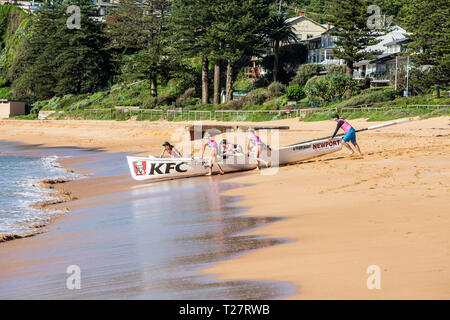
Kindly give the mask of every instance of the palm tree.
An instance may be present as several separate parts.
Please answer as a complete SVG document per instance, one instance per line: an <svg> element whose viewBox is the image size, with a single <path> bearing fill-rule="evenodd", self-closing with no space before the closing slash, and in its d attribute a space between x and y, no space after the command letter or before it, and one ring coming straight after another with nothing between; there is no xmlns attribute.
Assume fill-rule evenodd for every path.
<svg viewBox="0 0 450 320"><path fill-rule="evenodd" d="M297 42L297 37L293 30L292 26L287 22L283 14L277 14L271 18L267 25L267 30L266 34L272 45L273 50L274 54L273 77L273 82L277 81L279 65L280 44L283 43Z"/></svg>

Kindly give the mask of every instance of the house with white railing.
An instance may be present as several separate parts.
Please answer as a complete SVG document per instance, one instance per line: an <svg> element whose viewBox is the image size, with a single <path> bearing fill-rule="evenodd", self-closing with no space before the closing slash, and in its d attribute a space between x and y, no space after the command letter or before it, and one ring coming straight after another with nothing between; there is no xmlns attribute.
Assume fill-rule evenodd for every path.
<svg viewBox="0 0 450 320"><path fill-rule="evenodd" d="M398 26L392 26L387 33L378 37L379 43L373 46L367 47L365 51L372 52L382 52L372 59L359 61L354 64L354 79L369 79L371 87L380 86L389 86L394 84L393 81L395 74L398 70L400 65L404 67L407 57L400 54L406 50L405 45L406 44L411 41L408 37L408 33L402 28Z"/></svg>

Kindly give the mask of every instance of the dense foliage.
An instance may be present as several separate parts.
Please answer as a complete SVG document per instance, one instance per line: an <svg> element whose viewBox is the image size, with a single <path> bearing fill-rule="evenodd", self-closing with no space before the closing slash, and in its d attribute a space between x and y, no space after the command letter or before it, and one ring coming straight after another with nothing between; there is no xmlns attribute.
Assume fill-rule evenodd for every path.
<svg viewBox="0 0 450 320"><path fill-rule="evenodd" d="M69 29L66 23L70 15L65 11L69 3L61 4L56 3L45 10L40 10L36 13L30 32L30 36L22 42L17 54L14 59L10 72L10 78L14 95L27 100L44 99L56 96L62 96L69 93L73 94L90 92L94 92L106 84L110 75L109 60L108 53L104 50L107 40L103 31L104 25L91 19L81 11L81 29Z"/></svg>
<svg viewBox="0 0 450 320"><path fill-rule="evenodd" d="M402 0L297 0L278 1L268 0L144 0L122 0L112 9L106 23L92 18L93 6L89 0L48 1L44 8L28 15L16 6L0 5L0 98L26 99L31 104L39 100L48 101L35 103L35 111L41 108L76 110L99 107L105 108L121 105L135 105L142 108L171 107L194 108L219 106L220 92L225 92L228 102L232 100L233 90L252 90L241 102L234 102L222 108L283 108L288 100L301 100L306 96L305 103L326 104L359 93L365 86L357 87L351 76L354 63L373 57L377 52L367 53L364 49L376 43L375 37L383 32L382 28L375 30L368 27L368 5L379 5L382 14L390 15L408 31L412 40L405 55L410 55L409 92L415 94L428 92L437 85L448 87L450 73L448 1ZM285 19L299 14L301 10L306 12L308 17L333 26L329 33L337 38L334 56L345 61L345 65L325 67L318 64L306 64L307 48L303 43L297 42L291 25ZM391 100L399 93L392 91L364 92L358 98L352 97L349 103L368 103ZM71 14L65 11L70 4L81 6L81 29L71 29L66 26ZM255 64L262 66L262 78L254 83L247 71ZM398 89L406 88L406 67L402 65L398 72Z"/></svg>
<svg viewBox="0 0 450 320"><path fill-rule="evenodd" d="M333 73L322 76L315 76L307 81L304 89L306 94L311 101L324 101L324 102L336 100L342 98L347 91L355 87L356 83L351 76L339 73Z"/></svg>

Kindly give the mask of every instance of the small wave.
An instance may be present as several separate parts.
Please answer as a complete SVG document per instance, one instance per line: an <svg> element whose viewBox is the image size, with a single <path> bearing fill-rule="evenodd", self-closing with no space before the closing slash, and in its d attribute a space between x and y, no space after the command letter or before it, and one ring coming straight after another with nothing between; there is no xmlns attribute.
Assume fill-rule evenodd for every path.
<svg viewBox="0 0 450 320"><path fill-rule="evenodd" d="M50 195L55 191L42 187L40 181L47 179L54 179L71 180L81 178L80 174L68 172L56 162L61 157L55 156L37 157L22 157L12 156L0 157L0 192L0 237L7 234L20 236L36 232L36 225L42 226L47 224L51 218L61 213L56 210L41 210L32 206L40 202L58 200L58 196Z"/></svg>

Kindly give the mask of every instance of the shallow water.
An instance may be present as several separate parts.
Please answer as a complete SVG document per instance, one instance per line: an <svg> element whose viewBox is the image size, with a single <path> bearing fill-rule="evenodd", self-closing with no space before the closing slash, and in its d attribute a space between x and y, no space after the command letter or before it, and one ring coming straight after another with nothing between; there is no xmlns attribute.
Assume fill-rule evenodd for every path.
<svg viewBox="0 0 450 320"><path fill-rule="evenodd" d="M48 156L21 156L6 155L2 150L2 145L0 145L0 234L23 234L32 232L36 230L33 226L47 223L49 219L59 213L51 210L42 211L32 208L31 205L41 201L53 199L49 194L50 190L44 189L40 187L38 182L43 179L70 179L78 177L78 175L69 173L55 163L58 158L54 155Z"/></svg>
<svg viewBox="0 0 450 320"><path fill-rule="evenodd" d="M208 275L202 275L201 270L216 262L235 257L251 250L283 243L281 239L270 239L258 236L248 236L243 233L259 226L278 220L278 218L250 217L241 215L245 209L233 205L240 198L221 195L221 192L237 186L223 181L223 177L216 176L136 184L132 189L126 192L85 201L103 204L90 206L70 212L66 219L60 220L54 224L54 232L37 236L44 240L31 251L19 252L8 257L8 261L21 263L25 267L3 271L0 275L0 299L271 299L284 297L293 293L294 289L290 284L262 281L219 281ZM97 153L90 169L87 163L74 166L96 172L96 168L103 167L97 174L102 175L127 173L128 168L123 154L107 154ZM67 275L66 270L69 265L78 265L81 270L81 290L68 290L66 286ZM116 164L108 169L97 164L104 162Z"/></svg>

